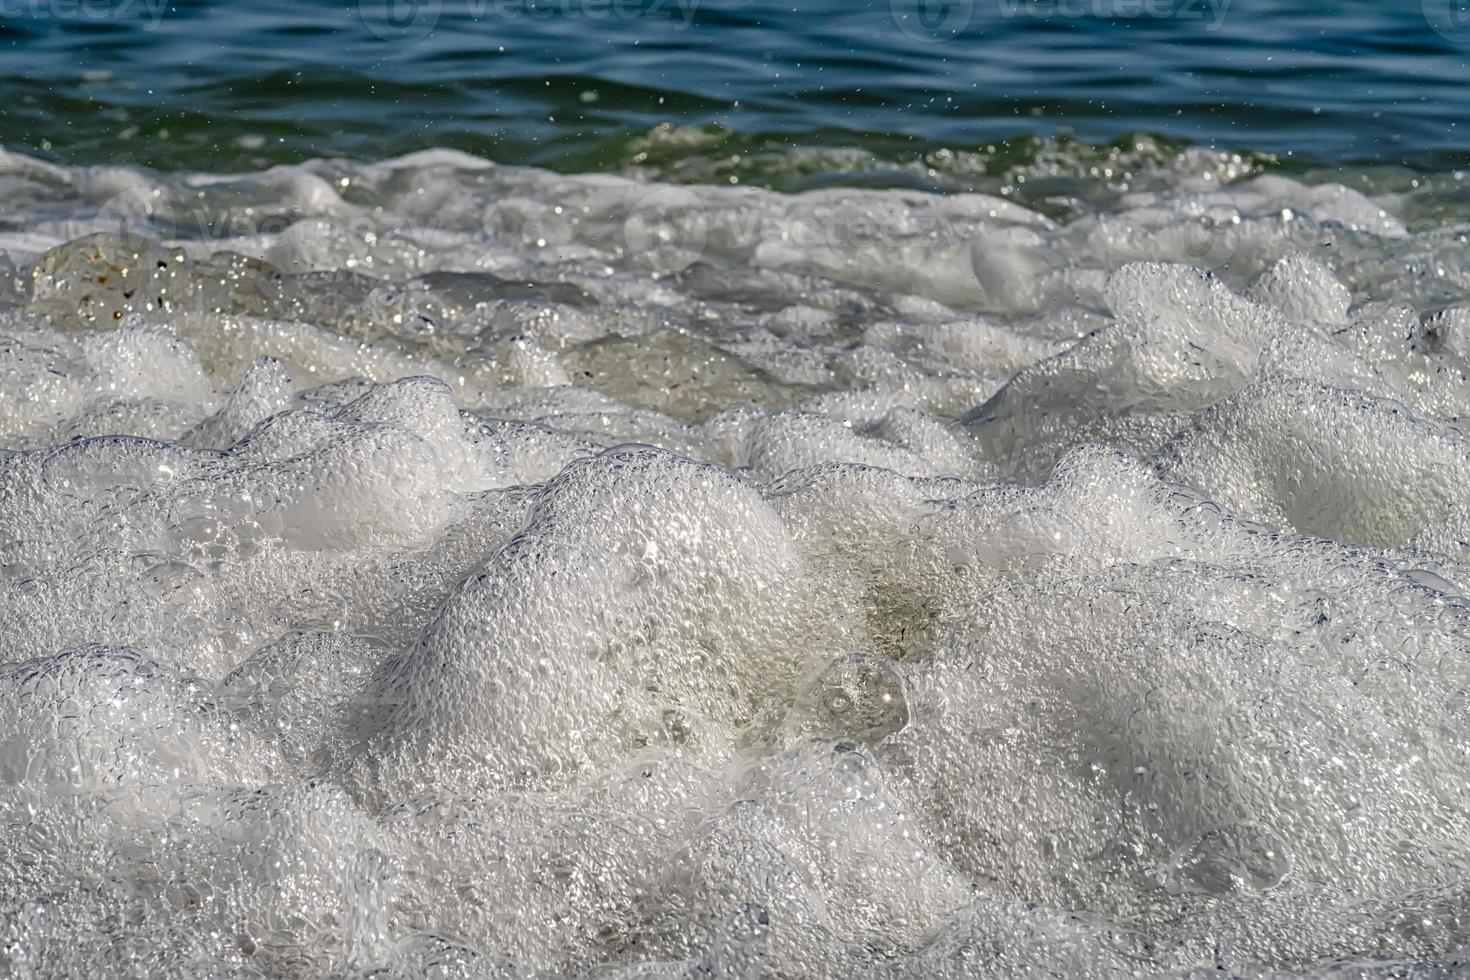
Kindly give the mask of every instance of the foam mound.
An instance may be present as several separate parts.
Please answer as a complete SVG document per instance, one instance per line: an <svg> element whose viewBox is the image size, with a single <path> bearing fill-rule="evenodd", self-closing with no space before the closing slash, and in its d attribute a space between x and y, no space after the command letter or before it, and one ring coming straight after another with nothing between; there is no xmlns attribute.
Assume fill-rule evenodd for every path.
<svg viewBox="0 0 1470 980"><path fill-rule="evenodd" d="M323 161L247 175L158 175L117 168L67 169L0 154L7 199L0 253L0 975L165 978L752 978L1456 976L1470 945L1470 445L1470 282L1463 229L1410 226L1391 197L1241 171L1201 153L1063 221L990 195L663 185L623 176L562 176L436 151L370 165Z"/></svg>

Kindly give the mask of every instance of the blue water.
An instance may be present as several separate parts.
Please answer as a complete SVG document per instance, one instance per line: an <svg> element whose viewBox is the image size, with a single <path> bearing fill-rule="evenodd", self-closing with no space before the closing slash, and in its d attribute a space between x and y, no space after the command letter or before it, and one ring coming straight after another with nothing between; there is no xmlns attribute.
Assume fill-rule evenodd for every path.
<svg viewBox="0 0 1470 980"><path fill-rule="evenodd" d="M312 1L0 0L0 145L68 162L127 162L166 168L243 167L329 155L376 158L434 145L568 170L616 169L648 152L648 134L663 123L703 130L700 146L664 139L659 153L738 153L779 146L859 146L896 160L941 150L1027 147L1033 135L1102 143L1138 134L1273 155L1284 163L1377 162L1437 169L1470 161L1470 4L1465 0L1336 0L960 0L366 0L362 3Z"/></svg>

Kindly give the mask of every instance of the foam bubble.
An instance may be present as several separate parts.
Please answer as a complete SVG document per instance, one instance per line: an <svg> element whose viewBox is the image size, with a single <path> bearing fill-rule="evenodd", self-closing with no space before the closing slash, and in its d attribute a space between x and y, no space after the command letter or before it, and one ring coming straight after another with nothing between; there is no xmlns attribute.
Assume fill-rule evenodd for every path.
<svg viewBox="0 0 1470 980"><path fill-rule="evenodd" d="M1463 502L1470 381L1463 233L1405 222L1392 199L1255 171L1240 159L1198 150L1043 215L990 195L652 184L626 176L564 176L437 151L369 165L321 161L240 176L74 170L0 153L8 185L0 282L0 892L0 949L15 976L224 977L808 977L1453 975L1469 941L1463 869L1470 858L1469 512Z"/></svg>

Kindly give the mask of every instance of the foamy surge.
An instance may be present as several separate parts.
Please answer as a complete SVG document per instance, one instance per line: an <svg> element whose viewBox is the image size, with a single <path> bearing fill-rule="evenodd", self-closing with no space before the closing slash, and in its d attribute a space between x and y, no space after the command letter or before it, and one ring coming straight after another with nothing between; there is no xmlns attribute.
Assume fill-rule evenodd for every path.
<svg viewBox="0 0 1470 980"><path fill-rule="evenodd" d="M779 195L737 186L661 187L614 177L564 177L435 152L367 167L327 162L239 177L157 175L1 158L0 457L0 973L13 977L736 978L1458 975L1470 939L1470 444L1461 427L1470 407L1469 247L1457 228L1406 229L1391 198L1234 172L1231 159L1196 153L1064 225L998 198L880 190Z"/></svg>

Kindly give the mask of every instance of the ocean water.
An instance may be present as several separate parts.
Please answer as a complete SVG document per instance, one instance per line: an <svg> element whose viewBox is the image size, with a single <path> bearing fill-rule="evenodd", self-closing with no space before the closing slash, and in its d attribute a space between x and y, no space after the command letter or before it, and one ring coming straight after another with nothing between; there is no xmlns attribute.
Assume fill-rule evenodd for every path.
<svg viewBox="0 0 1470 980"><path fill-rule="evenodd" d="M374 161L433 146L566 171L613 170L652 158L676 176L680 156L723 157L789 147L862 148L895 163L1012 142L1011 155L1027 153L1027 137L1069 133L1084 143L1104 143L1139 132L1309 164L1409 162L1434 169L1464 164L1470 12L1463 0L1344 0L1328 5L1298 0L503 0L253 0L8 0L0 6L0 145L73 163L135 163L168 169L232 170L339 155ZM669 145L656 135L664 124L700 131Z"/></svg>
<svg viewBox="0 0 1470 980"><path fill-rule="evenodd" d="M1470 198L1466 177L1468 11L1451 3L1090 0L777 4L658 0L153 5L153 0L0 0L0 769L0 977L436 979L1460 977L1470 962Z"/></svg>

